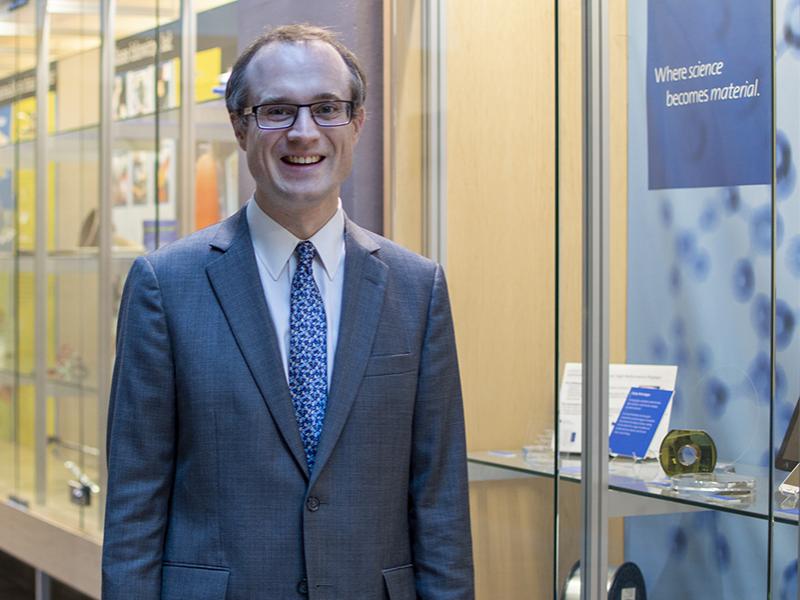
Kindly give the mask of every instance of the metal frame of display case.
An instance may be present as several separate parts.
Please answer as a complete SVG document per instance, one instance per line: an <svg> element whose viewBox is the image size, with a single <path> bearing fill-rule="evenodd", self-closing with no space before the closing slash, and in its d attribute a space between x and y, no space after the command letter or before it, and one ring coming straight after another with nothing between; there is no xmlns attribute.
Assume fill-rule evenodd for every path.
<svg viewBox="0 0 800 600"><path fill-rule="evenodd" d="M582 352L583 368L582 413L584 438L581 487L583 536L581 564L581 589L584 600L601 600L606 594L608 562L608 477L609 337L608 333L609 303L609 108L608 2L603 0L584 0L582 29L583 57L583 110L584 114L583 153L584 200L583 207L583 334Z"/></svg>
<svg viewBox="0 0 800 600"><path fill-rule="evenodd" d="M422 64L424 134L423 177L424 192L423 235L425 252L428 257L445 266L447 259L447 238L446 229L447 201L446 102L446 54L443 50L446 42L446 13L442 0L425 0L422 13L422 29L426 53Z"/></svg>

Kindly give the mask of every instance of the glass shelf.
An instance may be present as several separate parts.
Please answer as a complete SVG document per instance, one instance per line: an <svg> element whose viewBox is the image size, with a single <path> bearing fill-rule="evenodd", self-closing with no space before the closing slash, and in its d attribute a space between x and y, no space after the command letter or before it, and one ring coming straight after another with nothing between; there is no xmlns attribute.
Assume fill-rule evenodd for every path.
<svg viewBox="0 0 800 600"><path fill-rule="evenodd" d="M47 273L58 274L77 273L89 270L96 270L98 265L98 251L96 246L49 252L47 258ZM9 253L0 253L0 272L16 271L21 272L34 272L34 258L31 253L25 252L15 256ZM115 273L126 274L133 261L144 251L132 251L128 248L112 249L112 262Z"/></svg>
<svg viewBox="0 0 800 600"><path fill-rule="evenodd" d="M636 463L627 459L609 459L609 490L624 505L615 507L616 516L634 516L646 514L662 514L697 509L720 511L762 519L769 519L769 471L766 467L736 466L736 473L755 479L754 502L746 506L725 505L722 499L712 502L691 496L678 496L667 493L668 480L657 461L653 460ZM473 478L494 479L521 477L527 476L553 478L555 473L552 454L532 464L526 461L521 452L501 451L469 452L468 458L471 464L483 466L495 471L474 472ZM796 503L791 507L786 505L791 499L776 491L773 497L774 521L794 525L798 525L798 508ZM561 480L571 483L580 483L580 457L572 456L561 456L559 475ZM631 495L659 503L649 507L644 503L624 499ZM509 477L504 472L513 473Z"/></svg>

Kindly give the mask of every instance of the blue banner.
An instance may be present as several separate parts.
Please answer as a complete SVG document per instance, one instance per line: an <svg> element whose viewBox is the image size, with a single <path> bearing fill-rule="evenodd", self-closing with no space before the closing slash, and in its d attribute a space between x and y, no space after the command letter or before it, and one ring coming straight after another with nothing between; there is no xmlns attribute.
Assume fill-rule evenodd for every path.
<svg viewBox="0 0 800 600"><path fill-rule="evenodd" d="M649 189L712 187L771 183L771 71L770 2L732 2L728 0L650 0L648 4L647 43L647 98L649 173Z"/></svg>

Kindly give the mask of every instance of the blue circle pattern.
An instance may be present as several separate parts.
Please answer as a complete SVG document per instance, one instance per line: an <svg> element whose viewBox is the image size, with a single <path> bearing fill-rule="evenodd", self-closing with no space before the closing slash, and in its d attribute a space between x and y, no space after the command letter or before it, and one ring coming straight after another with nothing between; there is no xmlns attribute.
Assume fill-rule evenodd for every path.
<svg viewBox="0 0 800 600"><path fill-rule="evenodd" d="M700 344L695 353L697 367L701 372L709 370L713 363L713 353L710 347L705 344Z"/></svg>
<svg viewBox="0 0 800 600"><path fill-rule="evenodd" d="M770 300L765 294L758 294L753 303L751 309L751 318L754 329L758 337L764 340L768 340L770 335L771 315L771 305Z"/></svg>
<svg viewBox="0 0 800 600"><path fill-rule="evenodd" d="M762 404L769 404L770 396L770 362L769 355L765 352L759 352L749 367L747 375L756 392L758 402ZM782 402L786 395L787 381L784 369L780 364L776 364L775 371L775 398L778 403Z"/></svg>
<svg viewBox="0 0 800 600"><path fill-rule="evenodd" d="M723 572L729 570L731 562L731 552L730 545L726 537L722 534L718 533L715 538L716 553L719 569Z"/></svg>
<svg viewBox="0 0 800 600"><path fill-rule="evenodd" d="M755 275L752 263L748 258L742 258L735 264L732 281L733 294L734 298L741 302L745 302L749 301L753 294L755 287Z"/></svg>
<svg viewBox="0 0 800 600"><path fill-rule="evenodd" d="M719 214L715 206L708 204L700 215L699 222L699 226L703 231L710 232L720 223Z"/></svg>
<svg viewBox="0 0 800 600"><path fill-rule="evenodd" d="M669 200L665 198L661 201L659 209L659 215L663 226L666 230L672 225L673 219L673 213L672 206Z"/></svg>
<svg viewBox="0 0 800 600"><path fill-rule="evenodd" d="M724 414L730 399L730 393L727 385L717 378L712 378L708 382L704 396L704 400L708 413L714 417L719 418Z"/></svg>
<svg viewBox="0 0 800 600"><path fill-rule="evenodd" d="M741 199L741 195L737 187L731 187L729 188L725 188L722 193L723 197L723 208L730 214L737 213L740 209L742 203Z"/></svg>
<svg viewBox="0 0 800 600"><path fill-rule="evenodd" d="M661 337L657 337L652 340L650 350L653 357L655 363L662 363L666 361L668 357L668 348L666 343Z"/></svg>
<svg viewBox="0 0 800 600"><path fill-rule="evenodd" d="M795 277L800 278L800 235L796 235L791 239L787 253L787 257L786 260L788 269Z"/></svg>
<svg viewBox="0 0 800 600"><path fill-rule="evenodd" d="M776 134L776 195L779 199L784 200L788 198L794 190L796 179L796 170L793 164L791 146L786 134L782 131L778 130Z"/></svg>
<svg viewBox="0 0 800 600"><path fill-rule="evenodd" d="M758 209L755 213L751 222L751 238L753 246L759 253L768 254L771 252L772 234L772 209L769 204ZM783 238L784 228L783 220L780 214L777 214L775 226L776 242L776 247L780 247Z"/></svg>
<svg viewBox="0 0 800 600"><path fill-rule="evenodd" d="M777 299L775 303L775 336L777 349L783 350L791 343L795 329L796 319L792 309L783 299ZM759 338L769 340L770 332L772 308L769 297L759 293L753 304L751 316L754 328Z"/></svg>
<svg viewBox="0 0 800 600"><path fill-rule="evenodd" d="M680 367L688 367L691 357L691 353L688 347L685 343L679 342L675 347L673 357L674 363Z"/></svg>
<svg viewBox="0 0 800 600"><path fill-rule="evenodd" d="M700 280L704 280L708 276L710 269L710 258L708 252L703 249L695 253L691 264L694 275Z"/></svg>
<svg viewBox="0 0 800 600"><path fill-rule="evenodd" d="M694 233L690 231L684 231L678 234L676 242L676 248L677 256L681 261L688 262L692 257L696 248L696 237Z"/></svg>
<svg viewBox="0 0 800 600"><path fill-rule="evenodd" d="M782 350L788 347L792 340L796 322L795 315L790 306L783 299L777 299L775 309L775 331L776 345L778 350Z"/></svg>
<svg viewBox="0 0 800 600"><path fill-rule="evenodd" d="M673 266L670 272L669 279L669 283L670 291L674 294L678 294L682 287L682 279L681 275L680 270L677 266Z"/></svg>
<svg viewBox="0 0 800 600"><path fill-rule="evenodd" d="M669 532L669 546L671 555L679 559L684 559L688 544L688 536L684 528L680 526L673 526Z"/></svg>

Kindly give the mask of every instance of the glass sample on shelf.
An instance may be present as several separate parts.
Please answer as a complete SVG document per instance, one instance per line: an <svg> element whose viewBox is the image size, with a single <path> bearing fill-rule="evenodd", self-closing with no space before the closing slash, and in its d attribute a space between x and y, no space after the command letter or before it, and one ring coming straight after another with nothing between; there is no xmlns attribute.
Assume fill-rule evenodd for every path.
<svg viewBox="0 0 800 600"><path fill-rule="evenodd" d="M667 475L672 476L694 473L709 473L713 471L717 462L717 450L713 440L709 434L700 430L680 430L676 429L669 432L662 442L659 455L660 464Z"/></svg>

